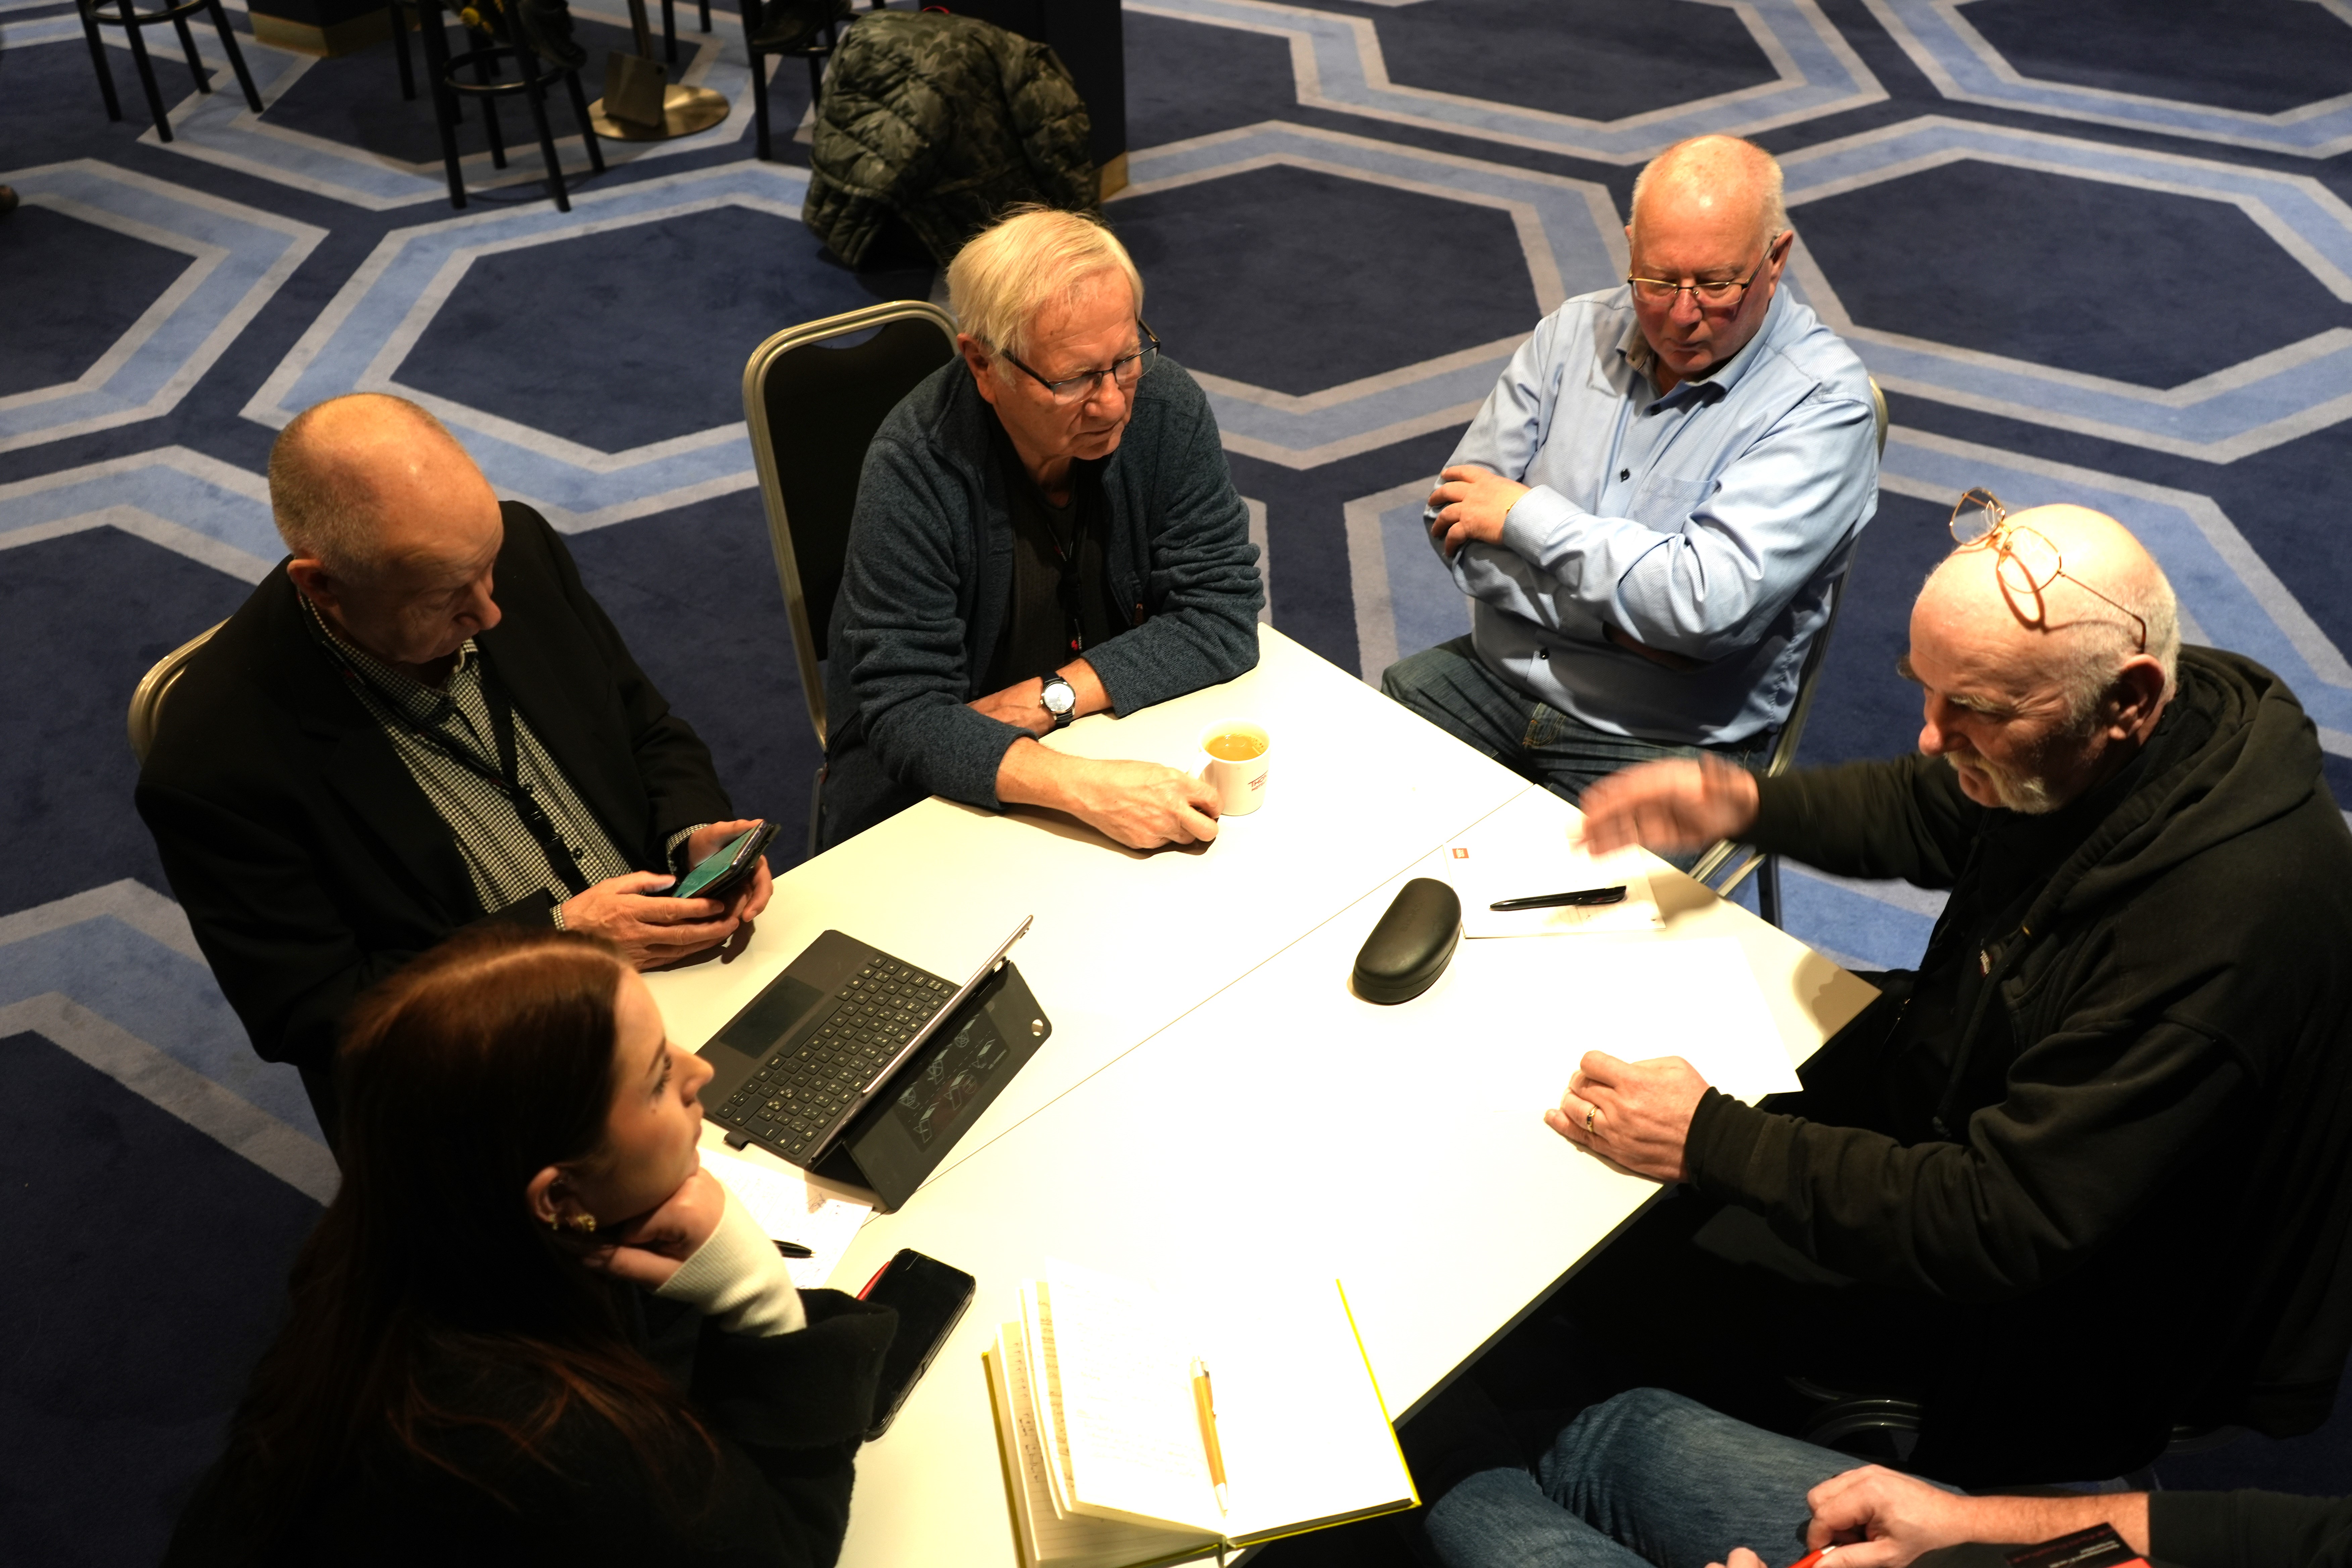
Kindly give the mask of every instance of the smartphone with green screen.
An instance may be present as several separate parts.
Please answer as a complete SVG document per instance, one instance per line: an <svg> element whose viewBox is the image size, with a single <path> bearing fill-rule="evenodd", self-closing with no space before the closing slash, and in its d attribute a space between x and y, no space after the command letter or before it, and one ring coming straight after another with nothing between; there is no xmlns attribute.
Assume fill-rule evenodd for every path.
<svg viewBox="0 0 2352 1568"><path fill-rule="evenodd" d="M699 862L667 891L671 897L726 899L731 897L754 875L762 853L780 830L777 825L763 821L733 838Z"/></svg>

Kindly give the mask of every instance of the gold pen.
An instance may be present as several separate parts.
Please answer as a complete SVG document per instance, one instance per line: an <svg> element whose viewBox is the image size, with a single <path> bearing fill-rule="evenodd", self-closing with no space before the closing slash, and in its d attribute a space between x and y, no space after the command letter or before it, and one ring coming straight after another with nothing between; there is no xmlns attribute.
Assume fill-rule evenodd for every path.
<svg viewBox="0 0 2352 1568"><path fill-rule="evenodd" d="M1192 1363L1192 1380L1198 1420L1201 1427L1211 1479L1221 1513L1227 1510L1227 1479L1217 1427L1210 1374L1202 1360L1197 1357Z"/></svg>

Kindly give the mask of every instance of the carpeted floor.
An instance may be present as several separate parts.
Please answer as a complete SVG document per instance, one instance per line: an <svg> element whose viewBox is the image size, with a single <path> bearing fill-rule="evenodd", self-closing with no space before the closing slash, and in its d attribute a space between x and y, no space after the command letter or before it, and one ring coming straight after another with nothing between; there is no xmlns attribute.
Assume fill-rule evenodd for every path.
<svg viewBox="0 0 2352 1568"><path fill-rule="evenodd" d="M527 141L500 175L468 120L470 208L450 211L424 105L402 100L387 49L321 62L245 40L268 109L192 92L184 66L157 56L176 140L146 127L126 50L108 47L131 120L108 122L69 0L0 0L0 174L26 202L0 223L0 645L22 695L0 710L0 1053L16 1086L0 1143L0 1249L17 1260L0 1293L17 1346L0 1379L0 1561L64 1564L151 1561L273 1314L285 1266L332 1177L291 1077L257 1064L196 955L131 807L123 702L154 658L226 615L278 555L260 476L273 431L309 403L362 385L401 388L442 411L502 489L546 510L652 675L709 740L742 809L800 824L815 763L740 419L739 365L768 331L876 299L931 294L927 263L850 272L800 226L806 81L795 65L773 79L779 161L752 162L739 20L683 35L687 74L738 100L732 119L687 142L622 150L562 216L541 195ZM1789 284L1849 336L1888 393L1895 418L1881 496L1804 744L1810 762L1908 748L1916 702L1890 669L1952 493L1981 482L2015 504L2071 498L2116 512L2149 541L2179 584L2197 637L2248 651L2286 675L2319 722L2339 801L2352 803L2352 554L2337 530L2352 440L2352 12L2304 0L1132 0L1124 7L1131 184L1107 209L1141 263L1162 342L1211 386L1240 490L1265 508L1274 623L1360 674L1467 625L1413 521L1425 488L1512 345L1559 300L1615 278L1633 173L1657 146L1703 130L1751 132L1783 157L1801 248ZM1925 941L1934 899L1790 873L1791 929L1852 963L1903 964ZM2352 1401L2325 1432L2167 1462L2168 1485L2352 1486ZM1276 1563L1389 1561L1386 1536L1342 1534L1277 1549ZM622 37L620 10L583 0L583 39L598 53Z"/></svg>

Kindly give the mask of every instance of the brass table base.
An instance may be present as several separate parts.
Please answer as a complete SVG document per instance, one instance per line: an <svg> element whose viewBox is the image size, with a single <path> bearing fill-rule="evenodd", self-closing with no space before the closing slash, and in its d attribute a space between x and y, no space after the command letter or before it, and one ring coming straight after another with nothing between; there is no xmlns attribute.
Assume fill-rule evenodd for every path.
<svg viewBox="0 0 2352 1568"><path fill-rule="evenodd" d="M612 118L604 111L604 100L600 98L589 105L590 120L598 136L635 142L661 141L698 133L719 122L730 111L730 104L721 93L705 88L668 85L664 89L664 124L657 128Z"/></svg>

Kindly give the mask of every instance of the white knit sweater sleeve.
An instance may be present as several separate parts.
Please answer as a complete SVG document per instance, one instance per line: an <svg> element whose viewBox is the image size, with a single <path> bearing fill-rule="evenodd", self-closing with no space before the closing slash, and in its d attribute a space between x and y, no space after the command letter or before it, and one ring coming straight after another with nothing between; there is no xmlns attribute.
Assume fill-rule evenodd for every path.
<svg viewBox="0 0 2352 1568"><path fill-rule="evenodd" d="M799 1331L807 1325L803 1306L786 1263L758 1222L730 1190L721 1220L712 1234L655 1294L698 1307L725 1331L755 1336L774 1336Z"/></svg>

